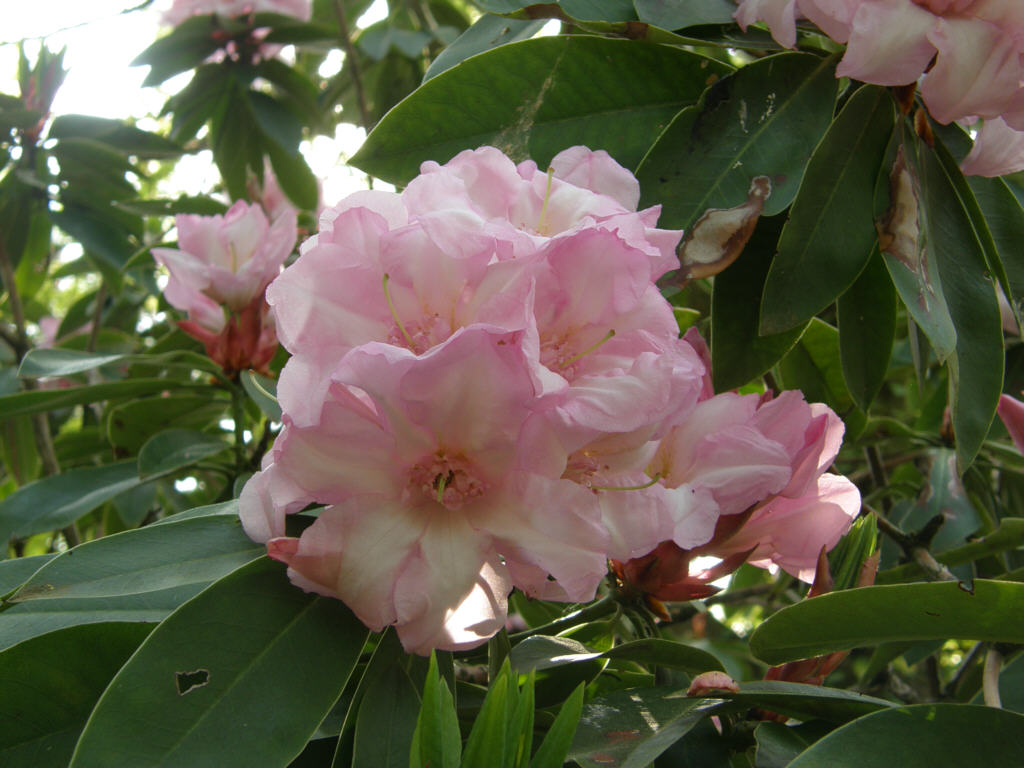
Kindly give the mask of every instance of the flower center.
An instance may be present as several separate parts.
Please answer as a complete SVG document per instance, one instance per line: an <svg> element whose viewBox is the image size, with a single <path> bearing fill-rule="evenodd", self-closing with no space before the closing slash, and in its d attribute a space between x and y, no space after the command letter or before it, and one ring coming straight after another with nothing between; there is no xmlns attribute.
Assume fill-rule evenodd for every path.
<svg viewBox="0 0 1024 768"><path fill-rule="evenodd" d="M455 510L483 495L487 489L487 485L475 476L472 466L464 458L447 456L441 450L422 459L409 470L409 490L421 492L431 500L441 504L451 510Z"/></svg>
<svg viewBox="0 0 1024 768"><path fill-rule="evenodd" d="M570 381L575 378L578 368L576 364L583 358L595 351L615 336L615 330L612 329L599 340L582 350L578 352L578 344L574 344L572 334L567 334L556 338L542 339L541 346L541 363Z"/></svg>

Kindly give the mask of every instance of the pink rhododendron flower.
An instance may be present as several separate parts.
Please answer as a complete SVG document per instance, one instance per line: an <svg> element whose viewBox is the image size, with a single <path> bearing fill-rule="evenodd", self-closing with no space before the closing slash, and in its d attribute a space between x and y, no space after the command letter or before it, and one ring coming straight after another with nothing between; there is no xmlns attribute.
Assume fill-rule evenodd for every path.
<svg viewBox="0 0 1024 768"><path fill-rule="evenodd" d="M965 175L993 177L1024 170L1024 131L1011 129L1001 117L985 120L978 132L971 150L961 164L961 168Z"/></svg>
<svg viewBox="0 0 1024 768"><path fill-rule="evenodd" d="M227 18L233 18L254 13L275 13L294 17L304 21L310 21L312 13L312 0L174 0L171 6L163 15L162 21L168 25L176 26L192 16L214 14Z"/></svg>
<svg viewBox="0 0 1024 768"><path fill-rule="evenodd" d="M203 342L210 356L230 372L252 367L259 369L265 366L273 355L277 345L273 322L264 299L265 286L279 273L284 261L292 251L296 236L295 214L281 216L271 224L258 206L239 201L223 216L180 215L176 217L179 249L153 248L155 261L166 266L171 275L164 295L172 306L188 313L188 320L180 323L183 330Z"/></svg>
<svg viewBox="0 0 1024 768"><path fill-rule="evenodd" d="M945 124L964 118L980 117L992 121L1002 118L985 136L986 142L964 165L965 174L990 175L1024 168L1024 146L1011 132L1024 131L1024 3L1014 0L786 0L741 0L735 17L744 28L755 21L765 21L777 42L786 47L795 46L795 18L807 17L833 39L848 46L836 75L879 85L900 86L921 81L921 96L932 117ZM987 159L978 156L990 152Z"/></svg>
<svg viewBox="0 0 1024 768"><path fill-rule="evenodd" d="M1024 455L1024 403L1004 393L1000 398L997 411L1018 450Z"/></svg>

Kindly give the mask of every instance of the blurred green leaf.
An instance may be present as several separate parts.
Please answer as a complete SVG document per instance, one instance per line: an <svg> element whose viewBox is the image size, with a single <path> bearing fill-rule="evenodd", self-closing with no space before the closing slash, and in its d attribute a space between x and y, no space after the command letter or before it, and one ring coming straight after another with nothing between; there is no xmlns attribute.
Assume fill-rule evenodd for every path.
<svg viewBox="0 0 1024 768"><path fill-rule="evenodd" d="M603 652L594 652L581 643L571 638L536 635L526 639L513 648L509 658L516 672L523 675L532 670L541 670L563 665L599 659L622 659L644 664L684 670L694 674L712 670L723 670L721 662L714 656L706 651L671 640L656 638L651 638L629 641Z"/></svg>
<svg viewBox="0 0 1024 768"><path fill-rule="evenodd" d="M895 336L897 317L897 296L884 261L876 247L863 272L837 301L837 313L841 366L845 383L855 404L865 412L883 385L888 368Z"/></svg>
<svg viewBox="0 0 1024 768"><path fill-rule="evenodd" d="M224 414L229 405L228 398L215 396L211 391L203 394L167 395L138 399L107 408L105 415L105 429L107 441L113 446L135 454L153 435L172 427L199 430L213 426Z"/></svg>
<svg viewBox="0 0 1024 768"><path fill-rule="evenodd" d="M117 398L132 397L182 389L205 390L209 385L165 379L137 378L65 389L41 390L0 396L0 418L9 418L14 415L37 413L110 400Z"/></svg>
<svg viewBox="0 0 1024 768"><path fill-rule="evenodd" d="M821 59L810 54L790 53L770 56L748 65L721 79L708 79L709 87L697 104L680 112L648 151L636 172L641 185L641 207L660 203L663 207L659 224L663 227L688 229L709 208L733 208L746 201L753 177L764 175L770 178L773 190L765 203L764 215L774 215L786 209L795 197L811 154L831 122L836 89L833 59Z"/></svg>
<svg viewBox="0 0 1024 768"><path fill-rule="evenodd" d="M175 27L172 31L152 44L133 61L131 65L150 65L150 70L143 83L144 87L158 85L174 75L195 67L224 44L213 36L218 26L211 16L194 16Z"/></svg>
<svg viewBox="0 0 1024 768"><path fill-rule="evenodd" d="M928 768L936 766L1020 766L1024 747L1024 716L999 709L956 704L921 704L890 709L865 716L835 731L813 745L789 764L791 768Z"/></svg>
<svg viewBox="0 0 1024 768"><path fill-rule="evenodd" d="M548 22L544 19L511 19L491 14L484 14L467 30L443 50L431 63L424 76L424 82L453 67L470 57L509 43L530 39Z"/></svg>
<svg viewBox="0 0 1024 768"><path fill-rule="evenodd" d="M767 618L750 636L750 650L756 657L770 664L779 664L841 650L893 641L944 639L990 640L1017 643L1024 641L1024 614L1017 609L1024 597L1024 584L975 579L972 586L952 581L867 587L826 594L789 606Z"/></svg>
<svg viewBox="0 0 1024 768"><path fill-rule="evenodd" d="M729 0L691 0L681 3L676 0L633 0L639 20L659 27L666 30L673 30L692 26L708 24L734 24L733 16L736 12L736 6Z"/></svg>
<svg viewBox="0 0 1024 768"><path fill-rule="evenodd" d="M9 766L31 766L35 768L62 768L67 765L79 735L93 707L110 680L152 628L141 624L93 624L64 629L31 639L0 653L0 762Z"/></svg>
<svg viewBox="0 0 1024 768"><path fill-rule="evenodd" d="M3 597L19 587L44 565L59 555L55 554L39 555L0 561L0 597Z"/></svg>
<svg viewBox="0 0 1024 768"><path fill-rule="evenodd" d="M682 50L593 37L580 36L538 38L504 45L474 57L423 84L379 123L353 159L351 164L392 183L405 184L418 173L420 164L426 160L445 162L460 151L491 143L517 161L531 157L543 168L556 153L577 143L608 151L623 166L634 168L662 128L680 108L696 101L708 79L715 79L729 70L724 64Z"/></svg>
<svg viewBox="0 0 1024 768"><path fill-rule="evenodd" d="M892 706L891 702L857 692L814 685L777 681L740 682L740 692L714 691L710 696L736 703L741 711L753 708L762 708L786 716L803 720L820 719L836 722L845 722L874 711Z"/></svg>
<svg viewBox="0 0 1024 768"><path fill-rule="evenodd" d="M105 690L80 739L70 766L107 766L118 763L195 765L199 760L222 766L283 765L300 752L343 689L363 647L368 631L339 601L305 593L288 582L283 565L262 558L229 574L174 612L147 639ZM237 723L255 723L260 727L240 729Z"/></svg>
<svg viewBox="0 0 1024 768"><path fill-rule="evenodd" d="M531 768L561 768L566 761L573 746L583 708L584 686L581 682L562 705L556 718L529 764Z"/></svg>
<svg viewBox="0 0 1024 768"><path fill-rule="evenodd" d="M830 127L812 155L778 243L778 249L765 283L761 312L761 331L768 334L781 332L802 324L825 308L850 287L869 261L877 237L872 216L875 183L894 125L893 100L885 88L864 85L851 97Z"/></svg>
<svg viewBox="0 0 1024 768"><path fill-rule="evenodd" d="M140 477L147 478L172 472L195 464L200 460L216 455L230 446L218 437L194 430L178 429L171 429L156 434L143 445L138 456L138 472Z"/></svg>
<svg viewBox="0 0 1024 768"><path fill-rule="evenodd" d="M516 752L510 739L518 740L518 734L510 734L511 719L514 714L518 698L518 687L506 658L499 674L489 680L487 693L480 711L476 716L462 756L462 766L490 765L499 768Z"/></svg>
<svg viewBox="0 0 1024 768"><path fill-rule="evenodd" d="M180 156L184 150L177 144L159 135L145 131L122 121L88 115L58 115L50 125L48 136L52 139L82 138L95 140L111 147L122 154L138 156L144 158L168 158Z"/></svg>

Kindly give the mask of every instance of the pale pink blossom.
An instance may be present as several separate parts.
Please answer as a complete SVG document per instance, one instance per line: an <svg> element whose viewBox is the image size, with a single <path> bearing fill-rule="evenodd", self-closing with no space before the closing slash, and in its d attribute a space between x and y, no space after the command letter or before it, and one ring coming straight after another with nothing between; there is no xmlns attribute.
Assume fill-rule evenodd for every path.
<svg viewBox="0 0 1024 768"><path fill-rule="evenodd" d="M164 12L162 19L166 25L176 26L192 16L214 14L227 18L234 18L254 13L274 13L294 17L303 21L310 21L312 13L312 0L173 0L171 7Z"/></svg>
<svg viewBox="0 0 1024 768"><path fill-rule="evenodd" d="M1016 0L797 0L785 3L774 0L742 0L735 16L744 28L755 21L765 21L777 42L786 47L795 46L795 19L805 16L835 40L848 46L837 70L837 76L885 86L908 85L920 81L921 98L934 119L943 124L966 118L982 117L993 124L963 168L972 175L997 175L1024 167L1022 140L1010 131L1024 131L1024 4Z"/></svg>
<svg viewBox="0 0 1024 768"><path fill-rule="evenodd" d="M214 319L218 304L233 310L241 310L263 294L269 282L277 276L283 263L293 249L296 236L295 216L281 216L270 225L260 207L239 200L222 216L177 215L176 219L179 249L154 248L152 252L157 262L166 266L171 276L164 294L172 306L195 315L195 320L215 331L222 325Z"/></svg>
<svg viewBox="0 0 1024 768"><path fill-rule="evenodd" d="M348 353L333 372L317 424L298 428L287 417L268 464L246 487L241 500L242 523L253 538L268 541L269 554L288 563L291 579L305 589L343 599L372 630L394 625L408 650L427 654L431 648L457 649L479 644L505 624L505 598L514 581L510 571L518 567L551 575L569 600L589 600L604 574L607 534L602 530L594 495L582 486L521 470L521 434L536 397L532 362L523 347L523 333L479 325L463 329L422 356L396 346L371 342ZM312 501L330 505L297 541L281 537L284 515Z"/></svg>
<svg viewBox="0 0 1024 768"><path fill-rule="evenodd" d="M1024 454L1024 403L1004 393L1000 398L997 411L1015 445L1022 454Z"/></svg>

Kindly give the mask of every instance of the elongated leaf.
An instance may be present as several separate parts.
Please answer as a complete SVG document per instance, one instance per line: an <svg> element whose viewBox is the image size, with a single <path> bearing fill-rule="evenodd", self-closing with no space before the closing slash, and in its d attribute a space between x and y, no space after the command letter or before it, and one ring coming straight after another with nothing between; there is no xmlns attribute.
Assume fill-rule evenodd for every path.
<svg viewBox="0 0 1024 768"><path fill-rule="evenodd" d="M582 768L600 768L611 764L624 768L644 768L708 714L708 709L714 707L702 699L687 697L685 691L672 688L647 688L618 691L595 699L585 706L569 754Z"/></svg>
<svg viewBox="0 0 1024 768"><path fill-rule="evenodd" d="M712 370L716 391L724 391L738 387L761 375L784 357L798 340L804 329L800 328L768 336L760 336L758 331L760 302L765 279L782 221L780 216L761 220L741 256L728 268L716 277L712 302L712 332L711 337Z"/></svg>
<svg viewBox="0 0 1024 768"><path fill-rule="evenodd" d="M266 547L249 539L244 533L236 516L214 515L128 531L84 543L54 559L36 572L7 602L13 603L70 598L116 597L158 591L172 587L197 584L204 586L264 554Z"/></svg>
<svg viewBox="0 0 1024 768"><path fill-rule="evenodd" d="M461 739L453 697L446 683L439 674L437 661L435 653L431 658L423 693L422 703L413 739L409 761L410 768L425 766L432 768L459 768L461 757Z"/></svg>
<svg viewBox="0 0 1024 768"><path fill-rule="evenodd" d="M179 429L170 429L153 436L142 447L138 456L138 472L141 477L151 477L155 475L168 473L194 464L202 459L216 455L229 447L224 441L215 436L193 430Z"/></svg>
<svg viewBox="0 0 1024 768"><path fill-rule="evenodd" d="M139 396L177 389L207 389L206 384L202 385L165 379L136 378L123 381L101 383L94 385L64 389L23 392L0 397L0 418L9 418L16 415L38 413L55 410L117 398Z"/></svg>
<svg viewBox="0 0 1024 768"><path fill-rule="evenodd" d="M706 83L729 71L723 64L679 49L585 36L544 37L505 45L472 58L423 84L379 122L351 163L389 182L404 184L417 174L424 160L444 162L462 150L492 143L518 161L531 157L542 167L562 149L577 144L606 150L626 167L635 167L663 127L679 109L697 100Z"/></svg>
<svg viewBox="0 0 1024 768"><path fill-rule="evenodd" d="M107 442L132 454L137 453L148 440L158 433L171 428L190 429L202 429L212 427L223 417L230 403L229 398L208 391L202 394L166 395L142 398L107 408L105 412L105 427Z"/></svg>
<svg viewBox="0 0 1024 768"><path fill-rule="evenodd" d="M736 6L729 0L688 0L684 4L673 0L633 0L640 21L652 24L666 30L673 30L691 26L709 24L732 24Z"/></svg>
<svg viewBox="0 0 1024 768"><path fill-rule="evenodd" d="M228 501L199 507L174 514L156 521L151 525L159 525L171 523L194 518L212 516L238 516L238 499L233 499Z"/></svg>
<svg viewBox="0 0 1024 768"><path fill-rule="evenodd" d="M921 146L924 187L923 203L927 212L928 234L941 276L942 288L956 332L955 356L949 360L950 382L950 404L959 465L961 473L971 464L988 432L1002 388L1004 357L1000 313L982 245L975 232L965 205L949 175L930 148Z"/></svg>
<svg viewBox="0 0 1024 768"><path fill-rule="evenodd" d="M122 354L105 354L89 353L57 348L42 348L32 350L24 357L17 375L26 378L36 378L50 376L66 376L78 373L123 360L126 356Z"/></svg>
<svg viewBox="0 0 1024 768"><path fill-rule="evenodd" d="M65 114L57 117L52 121L48 133L49 139L86 138L101 142L123 154L134 155L144 158L154 158L177 157L184 152L183 148L161 136L145 131L121 121L89 115Z"/></svg>
<svg viewBox="0 0 1024 768"><path fill-rule="evenodd" d="M791 203L799 187L809 157L831 122L835 92L834 61L800 53L774 55L753 63L712 84L699 103L680 112L658 138L636 171L642 189L641 206L663 204L659 226L688 229L708 208L732 208L746 201L752 178L763 175L770 178L773 187L764 209L765 216L780 213Z"/></svg>
<svg viewBox="0 0 1024 768"><path fill-rule="evenodd" d="M834 722L846 722L871 712L892 706L891 702L856 692L805 684L775 681L740 682L740 691L736 693L714 691L713 696L737 703L741 709L762 708L783 715L803 720L822 719Z"/></svg>
<svg viewBox="0 0 1024 768"><path fill-rule="evenodd" d="M790 768L928 768L936 766L1020 766L1024 748L1024 716L1004 710L959 704L922 704L885 710L860 718L833 732L812 746L790 763Z"/></svg>
<svg viewBox="0 0 1024 768"><path fill-rule="evenodd" d="M268 418L273 420L280 421L282 413L276 394L276 381L260 375L250 369L241 373L240 380L246 392Z"/></svg>
<svg viewBox="0 0 1024 768"><path fill-rule="evenodd" d="M754 734L757 744L755 763L756 768L786 768L801 752L828 732L817 723L805 724L794 727L787 726L777 722L762 722L756 727Z"/></svg>
<svg viewBox="0 0 1024 768"><path fill-rule="evenodd" d="M62 768L67 765L79 735L92 709L112 677L151 630L150 626L139 624L94 624L65 629L26 641L0 654L0 764L38 768Z"/></svg>
<svg viewBox="0 0 1024 768"><path fill-rule="evenodd" d="M70 765L77 767L127 764L196 765L199 761L222 766L284 765L302 749L341 692L361 652L368 631L339 601L304 593L288 583L283 566L263 558L231 573L179 608L152 633L106 689L84 730ZM239 723L251 723L259 727L239 728Z"/></svg>
<svg viewBox="0 0 1024 768"><path fill-rule="evenodd" d="M766 280L761 312L761 332L768 334L781 332L802 324L829 305L852 284L869 260L877 237L873 220L873 208L875 183L894 125L893 100L886 89L866 85L853 95L830 127L812 156L778 244L778 250Z"/></svg>
<svg viewBox="0 0 1024 768"><path fill-rule="evenodd" d="M395 662L381 670L372 677L372 689L359 699L358 715L355 719L355 733L351 768L408 768L410 750L420 705L419 693L402 664Z"/></svg>
<svg viewBox="0 0 1024 768"><path fill-rule="evenodd" d="M556 718L530 763L530 768L561 768L565 762L574 741L583 707L584 685L580 683L562 705Z"/></svg>
<svg viewBox="0 0 1024 768"><path fill-rule="evenodd" d="M525 768L529 766L532 747L535 715L535 674L530 672L520 690L510 726L509 745L503 764L503 768Z"/></svg>
<svg viewBox="0 0 1024 768"><path fill-rule="evenodd" d="M522 20L505 18L491 14L485 14L440 53L431 63L424 76L424 82L453 67L470 57L508 43L529 39L547 23L547 19L532 19Z"/></svg>
<svg viewBox="0 0 1024 768"><path fill-rule="evenodd" d="M541 670L563 665L599 659L621 659L646 664L684 670L694 674L712 670L723 670L721 663L715 656L703 650L670 640L655 638L638 640L625 643L604 652L593 652L581 643L570 638L537 635L527 638L512 650L510 658L516 673L524 674L532 670Z"/></svg>
<svg viewBox="0 0 1024 768"><path fill-rule="evenodd" d="M1024 641L1024 613L1017 609L1024 597L1024 583L975 580L972 588L956 582L923 583L867 587L826 594L785 608L768 618L751 634L750 647L755 656L769 664L778 664L840 650L885 642L942 639L984 640L1017 643Z"/></svg>
<svg viewBox="0 0 1024 768"><path fill-rule="evenodd" d="M39 480L21 488L0 502L0 541L6 541L12 535L23 538L41 532L62 528L123 492L139 486L143 481L138 477L134 459L103 466L79 468Z"/></svg>
<svg viewBox="0 0 1024 768"><path fill-rule="evenodd" d="M506 660L498 675L490 681L484 703L476 717L462 756L463 765L483 765L500 766L513 751L510 747L510 723L517 701L518 688L511 676L511 668Z"/></svg>
<svg viewBox="0 0 1024 768"><path fill-rule="evenodd" d="M0 597L7 595L22 585L37 571L44 565L59 555L49 554L17 558L0 562Z"/></svg>
<svg viewBox="0 0 1024 768"><path fill-rule="evenodd" d="M883 384L890 360L895 334L897 314L896 293L882 257L876 248L864 270L853 284L837 301L837 312L841 366L846 386L856 406L866 411Z"/></svg>

